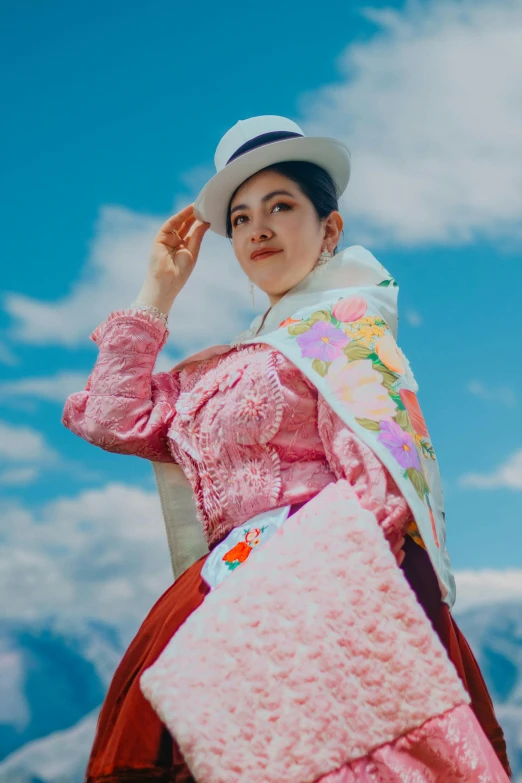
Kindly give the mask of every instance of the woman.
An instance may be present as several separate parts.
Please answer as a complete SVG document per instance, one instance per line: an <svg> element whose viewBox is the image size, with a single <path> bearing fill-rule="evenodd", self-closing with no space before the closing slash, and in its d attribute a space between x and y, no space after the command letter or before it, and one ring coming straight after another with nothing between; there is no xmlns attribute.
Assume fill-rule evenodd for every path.
<svg viewBox="0 0 522 783"><path fill-rule="evenodd" d="M395 343L397 284L369 252L357 246L336 252L343 225L337 203L350 175L350 152L336 139L306 138L298 126L283 117L265 116L240 122L224 135L216 151L216 172L193 204L165 222L154 240L148 274L137 301L125 310L113 312L91 335L101 352L84 390L67 398L62 423L88 441L107 450L180 465L191 484L210 553L191 565L152 607L115 674L101 712L85 779L90 783L134 781L284 781L343 783L365 781L506 781L509 769L503 736L475 659L451 616L454 584L445 546L444 517L436 460L407 361ZM242 271L269 297L270 309L231 345L206 350L166 373L152 373L157 354L167 339L167 315L193 269L207 228L229 237Z"/></svg>

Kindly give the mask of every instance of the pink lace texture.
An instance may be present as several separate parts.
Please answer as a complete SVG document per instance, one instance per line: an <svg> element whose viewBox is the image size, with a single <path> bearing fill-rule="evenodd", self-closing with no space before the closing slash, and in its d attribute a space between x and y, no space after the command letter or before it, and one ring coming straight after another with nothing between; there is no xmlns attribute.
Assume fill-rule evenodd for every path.
<svg viewBox="0 0 522 783"><path fill-rule="evenodd" d="M268 346L240 347L187 366L178 371L153 373L154 364L168 334L162 321L149 314L128 310L113 312L92 334L100 353L85 389L68 397L62 416L63 424L85 440L106 450L162 462L173 461L181 465L193 488L199 514L209 546L221 540L233 528L269 508L307 501L335 479L345 478L353 485L362 505L375 513L392 546L398 542L411 514L393 479L370 449L343 425L292 362Z"/></svg>

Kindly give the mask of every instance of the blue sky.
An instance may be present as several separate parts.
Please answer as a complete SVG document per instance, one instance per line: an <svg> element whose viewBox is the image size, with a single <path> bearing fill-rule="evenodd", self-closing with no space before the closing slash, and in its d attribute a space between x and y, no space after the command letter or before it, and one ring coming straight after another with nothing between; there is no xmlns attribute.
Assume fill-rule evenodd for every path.
<svg viewBox="0 0 522 783"><path fill-rule="evenodd" d="M333 0L325 6L310 2L177 4L21 2L4 11L2 102L10 119L3 124L2 291L0 314L0 479L6 588L17 597L0 611L31 615L51 610L95 613L106 598L108 617L139 618L168 583L168 557L150 464L136 458L106 454L75 437L59 423L65 396L82 388L97 354L88 334L114 309L128 305L140 290L152 237L165 218L192 200L213 170L213 153L221 135L238 120L260 114L284 114L299 123L307 133L342 137L353 153L353 176L342 205L346 245L364 244L400 282L400 341L420 384L420 398L440 461L446 495L449 551L464 586L474 590L483 569L520 591L522 568L522 377L519 342L522 162L519 139L522 113L517 91L522 10L521 2L433 2L359 5ZM187 352L236 335L251 319L247 282L238 273L227 241L207 234L196 273L171 314L171 336L156 368L166 369Z"/></svg>

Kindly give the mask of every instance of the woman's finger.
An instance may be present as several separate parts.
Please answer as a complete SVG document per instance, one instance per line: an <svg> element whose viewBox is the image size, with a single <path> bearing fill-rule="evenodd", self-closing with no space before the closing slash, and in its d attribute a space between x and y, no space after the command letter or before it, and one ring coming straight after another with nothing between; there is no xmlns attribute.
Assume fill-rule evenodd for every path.
<svg viewBox="0 0 522 783"><path fill-rule="evenodd" d="M185 240L188 247L194 258L198 256L204 235L210 226L210 223L200 223L198 220L198 224L194 226L192 230Z"/></svg>
<svg viewBox="0 0 522 783"><path fill-rule="evenodd" d="M186 238L189 231L196 221L196 217L192 214L188 219L183 222L179 229L176 229L178 234L183 238Z"/></svg>
<svg viewBox="0 0 522 783"><path fill-rule="evenodd" d="M160 228L158 233L172 233L173 228L174 229L178 230L183 224L193 213L193 204L190 204L182 210L169 218Z"/></svg>
<svg viewBox="0 0 522 783"><path fill-rule="evenodd" d="M187 235L191 227L194 223L196 219L195 216L191 216L190 218L182 223L180 227L172 229L168 231L161 231L158 235L159 241L173 249L180 247L180 248L186 245Z"/></svg>

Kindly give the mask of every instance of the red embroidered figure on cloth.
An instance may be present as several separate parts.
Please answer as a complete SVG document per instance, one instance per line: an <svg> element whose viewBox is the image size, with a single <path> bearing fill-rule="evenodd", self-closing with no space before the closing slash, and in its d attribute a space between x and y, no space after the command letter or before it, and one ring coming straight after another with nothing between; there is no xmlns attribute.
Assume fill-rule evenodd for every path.
<svg viewBox="0 0 522 783"><path fill-rule="evenodd" d="M259 544L261 539L262 534L266 528L258 528L246 529L244 541L238 542L232 549L225 553L222 559L230 570L233 570L247 559L251 553L253 548Z"/></svg>

